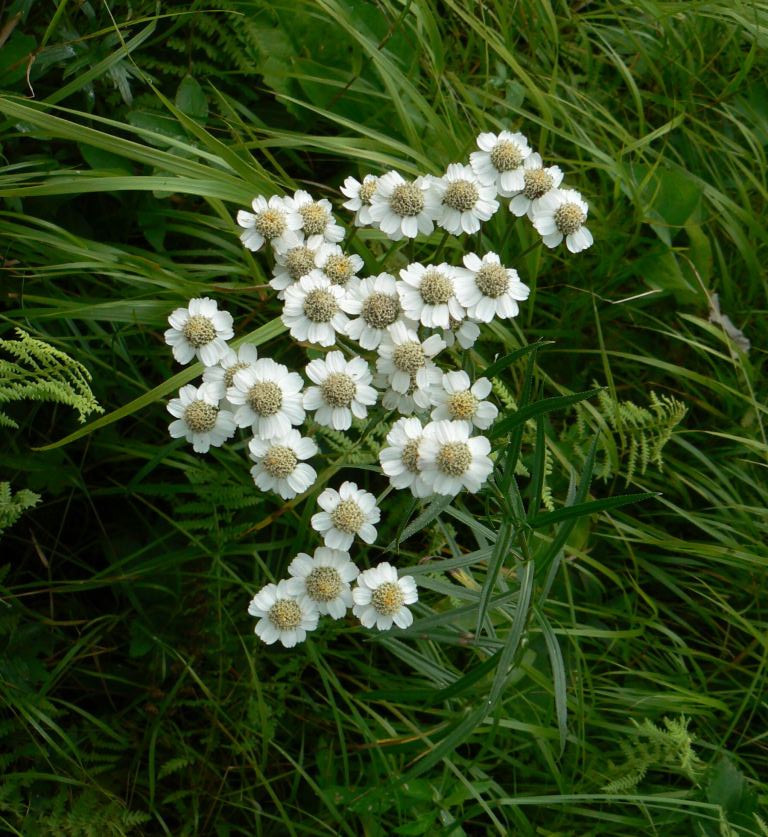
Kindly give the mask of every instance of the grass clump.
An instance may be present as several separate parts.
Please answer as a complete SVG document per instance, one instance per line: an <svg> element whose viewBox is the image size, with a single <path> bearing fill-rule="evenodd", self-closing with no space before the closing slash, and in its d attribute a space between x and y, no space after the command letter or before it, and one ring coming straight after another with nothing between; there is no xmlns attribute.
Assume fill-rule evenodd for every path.
<svg viewBox="0 0 768 837"><path fill-rule="evenodd" d="M56 14L12 6L3 14L17 16L2 53L2 334L7 343L18 326L90 371L93 397L107 413L80 428L59 405L36 400L11 414L19 428L3 428L2 479L43 499L3 533L0 543L1 822L8 833L99 833L416 834L764 834L768 793L765 748L766 393L764 380L766 216L765 3L755 2L616 3L578 8L536 3L249 2L131 8L63 5ZM161 335L169 312L194 296L214 296L238 317L241 335L292 368L297 364L262 262L241 248L233 216L255 196L304 188L337 204L345 176L395 168L411 177L466 157L478 131L523 127L534 144L559 164L586 194L597 245L575 260L542 249L531 226L490 221L487 235L532 288L530 303L510 327L493 326L468 359L478 370L541 339L555 342L509 361L494 384L505 419L528 404L603 387L577 410L535 414L519 431L519 496L506 508L460 502L423 512L396 501L370 561L392 557L423 591L415 631L380 637L327 624L291 653L260 646L244 608L257 588L280 577L309 540L311 504L283 503L253 489L242 449L216 450L204 459L168 437L162 401L201 373L198 367L175 373ZM360 448L323 430L329 480L342 470L369 481L380 439L375 428ZM661 494L650 502L563 517L575 502L597 503L626 491ZM369 270L385 252L380 237L360 233L354 246ZM713 295L753 347L747 352L711 314ZM631 402L641 411L648 463L633 425L620 409ZM592 452L605 480L588 487L582 475ZM442 258L460 263L457 241L447 239ZM670 410L656 416L650 392Z"/></svg>

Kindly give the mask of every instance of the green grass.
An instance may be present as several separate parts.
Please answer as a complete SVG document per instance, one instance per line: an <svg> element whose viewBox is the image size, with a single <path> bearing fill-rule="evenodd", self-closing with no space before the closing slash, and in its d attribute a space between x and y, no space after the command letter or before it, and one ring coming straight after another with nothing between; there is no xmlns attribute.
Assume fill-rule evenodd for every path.
<svg viewBox="0 0 768 837"><path fill-rule="evenodd" d="M759 835L768 833L766 712L768 516L766 416L766 186L768 3L729 1L591 3L307 0L277 3L217 2L135 5L130 27L121 3L23 12L0 58L2 302L0 339L20 327L86 366L105 414L80 427L72 410L40 401L1 405L21 429L3 429L0 481L42 496L0 539L0 824L11 834L420 835ZM308 544L313 502L283 504L252 489L243 442L201 457L168 437L164 401L200 369L177 370L162 339L168 312L194 295L212 294L235 315L237 334L296 369L306 357L283 336L265 259L242 250L232 218L254 196L304 187L337 203L344 176L388 169L436 174L471 151L478 131L519 128L588 200L596 246L577 258L538 247L531 227L494 217L482 246L498 243L533 291L519 318L490 330L466 360L474 371L539 339L554 341L503 368L494 394L506 411L602 386L610 400L649 409L651 390L687 405L657 464L631 466L632 445L652 444L657 427L613 424L597 397L532 418L520 428L519 498L459 500L416 532L400 531L411 504L389 494L378 546L356 556L363 565L390 557L416 576L422 590L416 625L409 633L375 636L349 623L327 624L293 652L260 644L245 609L251 596ZM381 491L372 449L328 439L323 483L340 472ZM639 504L602 509L555 526L566 507L635 492L660 494ZM712 294L753 345L746 356L708 319ZM352 241L371 271L385 250L379 237L361 230ZM587 484L590 441L599 428L598 478ZM26 55L34 50L33 99L27 98ZM457 264L461 245L450 238L444 256Z"/></svg>

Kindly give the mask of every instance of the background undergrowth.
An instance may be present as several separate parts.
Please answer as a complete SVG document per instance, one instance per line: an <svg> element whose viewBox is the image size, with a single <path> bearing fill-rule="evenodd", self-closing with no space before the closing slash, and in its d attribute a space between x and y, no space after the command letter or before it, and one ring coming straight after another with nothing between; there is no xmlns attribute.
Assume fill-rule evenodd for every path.
<svg viewBox="0 0 768 837"><path fill-rule="evenodd" d="M125 3L17 1L0 4L0 260L0 825L11 834L283 834L768 835L766 712L768 515L766 419L766 184L768 3L739 0L614 0L604 3L325 0ZM295 510L253 489L242 444L201 457L168 436L164 400L197 372L176 372L162 337L168 312L193 296L211 295L234 314L239 332L294 369L302 357L285 339L263 261L241 248L233 218L255 196L302 188L337 202L344 177L389 169L436 174L467 155L479 130L519 129L587 198L596 245L576 259L536 246L533 229L498 214L488 227L533 293L516 321L494 325L472 355L478 369L541 338L531 381L537 399L604 387L600 395L525 426L518 475L525 496L554 511L573 497L596 435L592 500L632 491L661 492L656 499L580 519L558 551L557 572L530 580L535 612L511 668L498 673L524 581L511 558L504 563L482 641L474 642L477 606L499 522L457 504L387 553L411 504L390 494L371 561L392 558L424 584L414 632L382 638L328 624L291 653L259 644L246 610L249 598L308 543L310 503ZM354 449L328 433L334 468L373 486L376 447ZM506 413L518 408L528 361L522 357L495 380L495 398ZM17 327L37 342L37 368L13 351ZM362 231L355 246L370 266L382 243Z"/></svg>

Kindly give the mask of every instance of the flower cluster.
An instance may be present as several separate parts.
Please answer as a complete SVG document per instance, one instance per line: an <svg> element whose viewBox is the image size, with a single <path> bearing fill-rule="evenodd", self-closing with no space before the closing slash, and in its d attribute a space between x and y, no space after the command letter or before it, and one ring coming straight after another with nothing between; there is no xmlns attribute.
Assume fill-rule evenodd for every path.
<svg viewBox="0 0 768 837"><path fill-rule="evenodd" d="M362 422L397 413L377 458L393 489L407 490L417 498L479 491L494 468L490 440L483 434L498 416L488 378L471 379L467 371L440 367L460 359L455 348L471 349L486 323L516 317L530 290L495 252L465 253L460 264L411 262L394 271L362 276L363 259L342 249L344 230L336 221L331 203L298 189L292 196L258 197L236 216L244 246L253 251L269 248L274 256L271 285L283 303L282 319L292 338L315 353L301 374L269 357L260 357L252 344L231 348L233 318L207 296L172 312L165 338L180 364L198 358L205 367L201 384L185 386L167 407L175 419L168 428L173 437L183 436L202 454L232 438L238 427L247 431L255 487L290 501L310 491L319 476L310 461L321 456L317 427L353 433ZM481 134L467 164L451 164L443 177L424 176L408 181L395 171L345 181L342 190L356 226L375 227L393 241L430 235L436 226L453 235L474 234L500 209L499 198L508 198L512 216L527 215L549 248L562 242L574 253L589 247L593 239L585 226L587 205L576 191L561 188L563 174L557 166L546 168L521 133ZM415 581L386 562L361 572L349 555L356 539L373 545L381 515L375 496L351 481L320 491L310 525L325 542L310 555L301 551L288 566L288 578L262 588L250 602L249 613L258 619L255 632L265 642L292 647L317 627L320 616L342 619L349 608L366 628L408 627L414 619L408 607L419 599Z"/></svg>

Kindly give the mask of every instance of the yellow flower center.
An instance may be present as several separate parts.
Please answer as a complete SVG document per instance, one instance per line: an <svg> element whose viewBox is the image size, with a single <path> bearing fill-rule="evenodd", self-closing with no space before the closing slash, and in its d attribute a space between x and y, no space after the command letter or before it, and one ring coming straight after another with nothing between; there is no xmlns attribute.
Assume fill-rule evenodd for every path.
<svg viewBox="0 0 768 837"><path fill-rule="evenodd" d="M470 211L474 208L479 198L479 192L477 186L470 181L462 179L450 182L446 189L442 199L443 204L452 209L462 212Z"/></svg>
<svg viewBox="0 0 768 837"><path fill-rule="evenodd" d="M216 406L211 405L201 400L197 400L188 405L185 409L184 416L184 420L189 429L196 433L202 433L211 431L215 426L219 410Z"/></svg>
<svg viewBox="0 0 768 837"><path fill-rule="evenodd" d="M190 316L184 326L182 332L187 341L195 348L199 348L211 342L216 336L216 329L211 320L207 317L200 315Z"/></svg>
<svg viewBox="0 0 768 837"><path fill-rule="evenodd" d="M356 534L365 521L365 515L357 503L353 500L342 500L337 506L331 514L331 520L335 528L344 533L349 534Z"/></svg>
<svg viewBox="0 0 768 837"><path fill-rule="evenodd" d="M399 585L395 582L385 582L377 587L372 593L371 602L375 610L382 615L393 616L398 612L404 603L404 595Z"/></svg>
<svg viewBox="0 0 768 837"><path fill-rule="evenodd" d="M436 463L440 471L449 476L458 477L464 474L472 462L472 458L470 450L467 444L463 442L450 442L442 445L436 459Z"/></svg>
<svg viewBox="0 0 768 837"><path fill-rule="evenodd" d="M301 609L297 602L289 599L278 599L268 612L268 617L275 627L282 631L297 629L301 625L302 617Z"/></svg>
<svg viewBox="0 0 768 837"><path fill-rule="evenodd" d="M292 473L297 463L297 458L294 452L291 448L279 445L275 445L268 450L262 461L263 466L269 475L277 479L284 479Z"/></svg>
<svg viewBox="0 0 768 837"><path fill-rule="evenodd" d="M424 196L421 189L413 183L403 183L396 186L393 190L390 200L390 206L394 212L402 217L410 217L418 215L424 208Z"/></svg>
<svg viewBox="0 0 768 837"><path fill-rule="evenodd" d="M247 397L247 403L256 414L263 417L275 415L280 409L282 405L282 390L276 383L269 381L258 383L252 386L248 392Z"/></svg>
<svg viewBox="0 0 768 837"><path fill-rule="evenodd" d="M343 583L338 571L332 567L323 566L313 568L306 578L305 582L306 586L307 592L312 600L320 602L328 602L337 598L342 591Z"/></svg>
<svg viewBox="0 0 768 837"><path fill-rule="evenodd" d="M331 373L323 382L321 386L321 391L323 398L329 406L336 408L342 408L349 407L353 400L357 390L357 386L354 380L350 376L345 373Z"/></svg>

